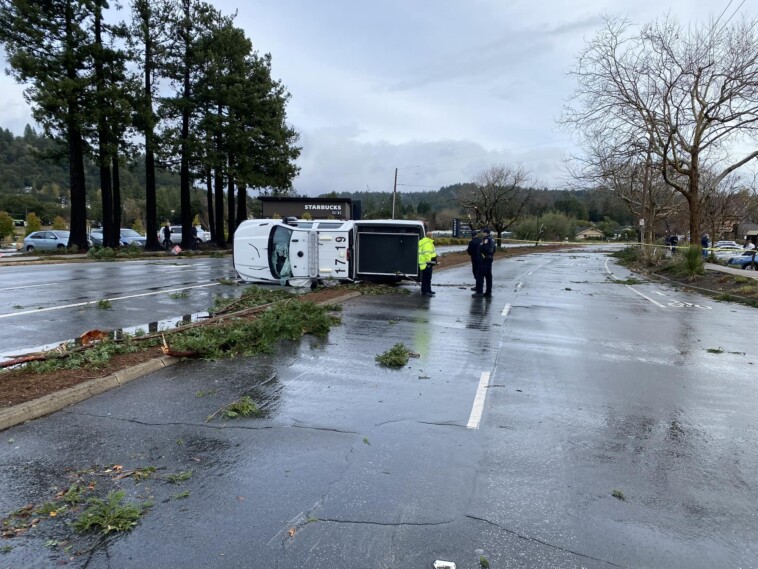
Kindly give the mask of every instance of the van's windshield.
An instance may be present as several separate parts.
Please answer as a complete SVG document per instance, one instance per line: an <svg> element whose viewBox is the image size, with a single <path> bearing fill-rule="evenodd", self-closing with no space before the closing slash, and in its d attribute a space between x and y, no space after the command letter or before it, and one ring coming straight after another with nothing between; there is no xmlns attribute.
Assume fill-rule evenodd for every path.
<svg viewBox="0 0 758 569"><path fill-rule="evenodd" d="M292 276L292 272L289 257L289 249L290 241L293 231L288 227L277 225L272 229L270 239L269 249L270 253L269 260L270 270L275 278L286 279Z"/></svg>

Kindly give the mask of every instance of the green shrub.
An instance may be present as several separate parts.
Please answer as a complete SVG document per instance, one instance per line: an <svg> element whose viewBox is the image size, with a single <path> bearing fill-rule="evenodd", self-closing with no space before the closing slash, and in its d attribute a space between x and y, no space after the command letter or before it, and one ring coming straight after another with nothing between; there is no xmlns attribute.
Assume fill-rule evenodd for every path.
<svg viewBox="0 0 758 569"><path fill-rule="evenodd" d="M41 230L42 222L40 218L33 211L26 216L26 222L25 235L29 235L33 232Z"/></svg>
<svg viewBox="0 0 758 569"><path fill-rule="evenodd" d="M692 247L679 248L671 264L671 269L675 275L693 280L696 276L705 274L704 261L702 253L702 248L698 246L690 246Z"/></svg>
<svg viewBox="0 0 758 569"><path fill-rule="evenodd" d="M15 233L15 226L14 222L12 218L8 213L4 211L0 211L0 242L7 236L12 237Z"/></svg>

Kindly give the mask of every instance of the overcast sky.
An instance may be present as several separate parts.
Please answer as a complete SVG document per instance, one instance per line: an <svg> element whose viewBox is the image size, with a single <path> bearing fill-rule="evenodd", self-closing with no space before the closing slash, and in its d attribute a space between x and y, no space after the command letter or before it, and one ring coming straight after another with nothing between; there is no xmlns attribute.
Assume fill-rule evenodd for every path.
<svg viewBox="0 0 758 569"><path fill-rule="evenodd" d="M478 172L494 164L521 164L533 173L537 186L561 187L566 179L562 160L571 149L570 134L559 130L555 123L575 86L569 74L582 47L602 25L602 14L621 14L640 24L672 13L683 23L699 23L722 15L725 22L733 13L752 14L757 9L753 0L576 0L569 2L554 0L376 0L372 2L351 0L250 0L244 3L227 0L213 2L226 15L238 10L237 25L246 31L257 51L272 54L274 77L284 82L292 96L288 109L288 120L301 134L301 173L295 181L296 192L311 196L331 191L391 191L396 167L399 191L427 190L473 179ZM1 77L3 104L0 108L0 126L19 134L32 119L20 87L10 77Z"/></svg>

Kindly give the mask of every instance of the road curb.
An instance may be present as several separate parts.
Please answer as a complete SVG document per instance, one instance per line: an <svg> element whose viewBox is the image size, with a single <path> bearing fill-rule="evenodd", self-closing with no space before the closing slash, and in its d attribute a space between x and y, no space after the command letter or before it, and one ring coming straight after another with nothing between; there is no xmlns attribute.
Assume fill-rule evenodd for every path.
<svg viewBox="0 0 758 569"><path fill-rule="evenodd" d="M126 368L104 377L91 380L46 396L0 410L0 431L25 422L45 416L109 390L123 385L148 374L178 363L181 359L170 356L162 356L137 365ZM320 305L338 304L362 295L360 292L354 291L317 304Z"/></svg>
<svg viewBox="0 0 758 569"><path fill-rule="evenodd" d="M60 410L67 406L80 402L93 396L123 385L134 380L179 362L178 358L167 356L158 358L121 370L107 376L91 380L67 389L24 403L0 410L0 431L30 420L36 419Z"/></svg>

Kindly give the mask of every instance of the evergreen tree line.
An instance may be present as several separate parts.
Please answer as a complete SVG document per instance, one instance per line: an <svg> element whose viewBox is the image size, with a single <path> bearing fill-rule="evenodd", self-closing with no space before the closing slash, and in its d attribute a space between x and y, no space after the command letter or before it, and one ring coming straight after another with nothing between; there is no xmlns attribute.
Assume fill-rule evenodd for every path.
<svg viewBox="0 0 758 569"><path fill-rule="evenodd" d="M140 160L144 175L145 224L149 248L158 248L159 190L161 168L177 173L179 192L172 209L184 228L182 247L192 247L191 221L203 209L207 212L212 238L222 248L240 220L247 218L248 190L287 194L298 171L294 163L299 155L298 134L286 121L286 106L290 96L283 84L271 77L271 55L258 53L232 16L226 16L209 3L196 0L131 0L127 20L113 18L122 12L111 10L107 0L51 0L43 3L12 0L0 4L0 37L14 78L29 85L25 92L35 118L51 141L40 155L65 165L68 171L67 196L57 203L70 209L70 246L87 249L88 190L97 179L105 246L116 246L123 213L133 185L123 165ZM25 179L17 194L54 184Z"/></svg>
<svg viewBox="0 0 758 569"><path fill-rule="evenodd" d="M613 193L603 189L571 190L552 190L545 188L523 188L523 192L530 195L513 228L515 233L527 239L537 237L532 227L545 225L547 233L543 238L558 239L573 237L574 230L593 226L597 227L610 236L620 227L632 226L635 220L634 216L623 200ZM460 218L465 224L469 221L466 210L461 206L461 197L475 186L471 183L460 183L443 187L436 191L424 191L408 193L396 193L395 198L395 217L399 219L424 219L435 229L447 230L451 228L453 218ZM391 218L393 196L391 192L376 192L364 191L325 194L320 197L342 197L361 201L362 217L369 219Z"/></svg>

